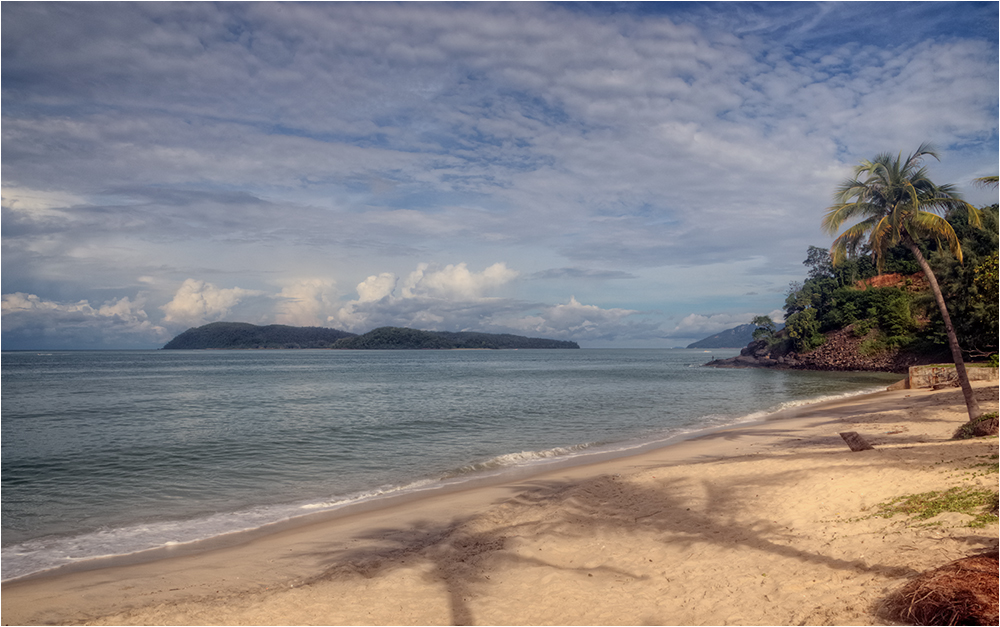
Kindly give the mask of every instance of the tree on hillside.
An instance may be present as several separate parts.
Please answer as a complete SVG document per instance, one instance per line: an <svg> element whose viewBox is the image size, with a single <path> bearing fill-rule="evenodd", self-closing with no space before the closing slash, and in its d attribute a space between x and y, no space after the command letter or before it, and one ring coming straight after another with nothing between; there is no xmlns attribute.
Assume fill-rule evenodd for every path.
<svg viewBox="0 0 1000 627"><path fill-rule="evenodd" d="M833 264L838 264L867 244L875 257L877 265L881 271L886 253L893 245L902 244L911 252L928 280L941 314L970 419L978 417L981 413L968 378L957 337L943 296L934 273L921 251L918 242L927 239L946 244L957 260L962 262L962 252L958 237L943 215L950 211L965 211L971 225L980 226L979 211L961 199L953 185L936 185L930 179L926 168L920 165L926 156L939 157L930 145L925 143L906 159L886 153L880 154L872 161L864 160L854 170L854 177L841 184L834 195L835 204L827 209L822 225L831 235L835 235L844 223L857 221L842 232L834 241L830 251Z"/></svg>
<svg viewBox="0 0 1000 627"><path fill-rule="evenodd" d="M809 279L835 278L836 274L829 253L827 249L809 245L807 252L807 258L802 263L809 268L808 275Z"/></svg>
<svg viewBox="0 0 1000 627"><path fill-rule="evenodd" d="M752 333L752 337L753 341L764 340L769 342L773 339L776 332L776 325L769 316L755 316L751 322L756 327Z"/></svg>
<svg viewBox="0 0 1000 627"><path fill-rule="evenodd" d="M996 354L998 350L997 324L999 315L997 282L999 225L997 205L979 208L981 229L971 225L964 214L949 216L949 221L961 243L963 263L958 263L948 250L928 246L925 255L935 274L948 305L958 339L966 357L972 356L985 357ZM942 322L927 329L943 343L947 340ZM929 291L927 297L932 300Z"/></svg>

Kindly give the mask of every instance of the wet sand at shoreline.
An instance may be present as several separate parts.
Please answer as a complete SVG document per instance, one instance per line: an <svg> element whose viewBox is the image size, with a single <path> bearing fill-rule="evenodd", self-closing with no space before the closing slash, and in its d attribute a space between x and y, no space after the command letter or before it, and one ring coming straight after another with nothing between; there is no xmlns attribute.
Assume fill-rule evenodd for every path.
<svg viewBox="0 0 1000 627"><path fill-rule="evenodd" d="M967 419L960 390L897 390L789 410L761 423L725 428L661 449L584 466L563 468L501 484L432 495L249 539L238 545L135 564L42 576L2 584L3 624L79 623L124 624L879 624L872 607L909 577L966 555L997 547L997 525L970 529L966 515L947 513L929 521L870 517L872 507L894 497L955 486L996 487L997 438L953 442L949 436ZM838 434L856 430L876 445L876 450L852 453ZM976 384L984 412L997 409L997 384Z"/></svg>

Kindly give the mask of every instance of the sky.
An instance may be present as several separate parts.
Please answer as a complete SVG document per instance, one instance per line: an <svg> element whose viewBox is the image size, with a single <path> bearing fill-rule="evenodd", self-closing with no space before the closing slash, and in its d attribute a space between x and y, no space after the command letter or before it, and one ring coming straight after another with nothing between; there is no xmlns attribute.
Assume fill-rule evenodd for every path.
<svg viewBox="0 0 1000 627"><path fill-rule="evenodd" d="M955 184L974 206L997 203L997 191L977 189L971 179L998 173L998 3L928 2L842 3L50 3L5 1L2 10L2 349L157 349L182 330L218 320L329 327L360 333L386 325L445 331L469 330L574 340L584 347L676 347L781 310L790 282L804 280L807 247L832 243L819 224L836 188L860 161L887 152L908 154L929 140L941 157L927 162L934 182Z"/></svg>

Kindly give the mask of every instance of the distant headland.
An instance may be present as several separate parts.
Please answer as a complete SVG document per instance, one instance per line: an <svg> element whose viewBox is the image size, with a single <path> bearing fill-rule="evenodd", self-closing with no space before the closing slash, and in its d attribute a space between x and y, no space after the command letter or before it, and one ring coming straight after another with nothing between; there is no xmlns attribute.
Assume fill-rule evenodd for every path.
<svg viewBox="0 0 1000 627"><path fill-rule="evenodd" d="M283 325L270 325L262 326L237 322L216 322L186 330L169 341L163 348L169 350L194 350L205 349L228 350L281 349L405 350L438 349L579 349L577 342L527 337L509 334L496 334L473 332L447 332L427 331L396 327L380 327L362 335L325 327L299 327Z"/></svg>

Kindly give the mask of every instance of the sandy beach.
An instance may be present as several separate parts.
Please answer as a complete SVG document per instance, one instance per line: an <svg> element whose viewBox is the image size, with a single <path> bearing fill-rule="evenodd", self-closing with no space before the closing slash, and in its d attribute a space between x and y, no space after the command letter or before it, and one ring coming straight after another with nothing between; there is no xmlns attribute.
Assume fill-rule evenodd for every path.
<svg viewBox="0 0 1000 627"><path fill-rule="evenodd" d="M795 409L758 423L721 429L659 450L466 490L429 496L246 539L237 545L193 552L182 546L155 561L52 574L3 584L3 624L580 624L639 625L886 624L875 612L880 600L914 575L970 554L998 548L997 524L969 528L970 515L951 512L926 520L872 517L875 506L895 497L959 486L996 489L998 438L956 441L949 437L967 418L959 389L891 391ZM873 451L851 452L838 433L856 430L876 446ZM979 383L975 390L984 411L997 411L997 384Z"/></svg>

